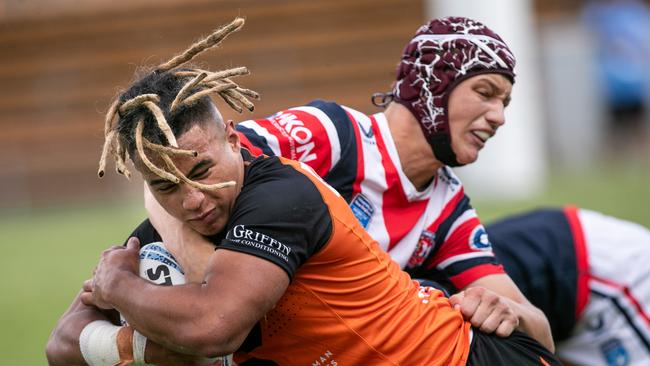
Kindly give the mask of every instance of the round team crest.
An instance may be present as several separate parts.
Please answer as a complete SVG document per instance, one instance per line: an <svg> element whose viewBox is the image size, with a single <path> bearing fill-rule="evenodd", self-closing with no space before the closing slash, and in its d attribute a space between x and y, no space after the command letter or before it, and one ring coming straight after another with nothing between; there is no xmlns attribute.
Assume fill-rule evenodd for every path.
<svg viewBox="0 0 650 366"><path fill-rule="evenodd" d="M478 250L491 250L491 244L489 240L488 235L485 229L482 225L478 225L478 226L474 228L469 238L469 244L471 248Z"/></svg>

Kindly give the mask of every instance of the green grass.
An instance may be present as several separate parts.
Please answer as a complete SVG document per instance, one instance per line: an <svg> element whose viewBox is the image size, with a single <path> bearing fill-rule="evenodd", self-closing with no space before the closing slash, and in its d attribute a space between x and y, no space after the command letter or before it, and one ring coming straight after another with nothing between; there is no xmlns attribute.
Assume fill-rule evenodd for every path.
<svg viewBox="0 0 650 366"><path fill-rule="evenodd" d="M45 365L44 348L49 334L60 315L64 312L81 287L83 280L89 278L102 250L114 244L120 244L135 226L144 216L143 211L134 206L112 206L80 208L51 209L33 216L0 217L0 246L3 252L0 269L0 294L0 322L3 330L0 334L0 351L5 365Z"/></svg>
<svg viewBox="0 0 650 366"><path fill-rule="evenodd" d="M541 206L560 206L568 204L573 204L580 207L598 211L624 219L637 222L650 228L650 162L640 162L622 166L613 164L590 170L577 172L557 171L552 174L546 189L537 196L530 199L518 201L497 201L481 198L472 201L473 206L477 209L480 217L485 222L510 214Z"/></svg>
<svg viewBox="0 0 650 366"><path fill-rule="evenodd" d="M91 207L73 207L43 210L35 215L18 214L0 216L0 245L3 252L0 269L1 282L0 321L3 330L0 334L0 352L3 356L2 365L45 365L44 349L47 338L56 321L65 310L80 288L83 280L89 278L102 250L110 245L122 243L126 236L142 220L143 212L136 204L124 205L98 205ZM547 189L537 197L523 201L495 201L477 199L472 202L485 222L507 214L542 205L559 205L571 203L639 222L650 228L650 167L638 166L615 167L578 173L556 172Z"/></svg>

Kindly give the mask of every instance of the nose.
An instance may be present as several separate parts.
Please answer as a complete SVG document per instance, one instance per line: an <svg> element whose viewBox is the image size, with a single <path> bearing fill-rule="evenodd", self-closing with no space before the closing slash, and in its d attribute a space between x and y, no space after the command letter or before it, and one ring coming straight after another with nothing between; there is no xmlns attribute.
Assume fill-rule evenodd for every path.
<svg viewBox="0 0 650 366"><path fill-rule="evenodd" d="M183 186L184 191L183 194L182 206L184 210L189 211L196 211L200 209L205 198L205 194L200 190L185 183Z"/></svg>
<svg viewBox="0 0 650 366"><path fill-rule="evenodd" d="M505 122L505 106L499 101L495 101L486 115L487 122L496 130L498 127L502 126Z"/></svg>

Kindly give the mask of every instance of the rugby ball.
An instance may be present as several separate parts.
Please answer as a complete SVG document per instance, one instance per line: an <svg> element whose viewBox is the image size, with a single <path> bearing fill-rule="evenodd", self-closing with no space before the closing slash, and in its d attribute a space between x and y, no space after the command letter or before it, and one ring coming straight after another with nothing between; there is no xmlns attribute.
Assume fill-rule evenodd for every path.
<svg viewBox="0 0 650 366"><path fill-rule="evenodd" d="M140 262L139 269L139 276L155 284L167 286L185 284L185 276L181 267L170 252L166 248L162 242L154 242L142 246L139 253Z"/></svg>
<svg viewBox="0 0 650 366"><path fill-rule="evenodd" d="M170 252L166 248L162 242L154 242L142 246L139 253L140 262L139 269L139 276L155 284L167 286L185 284L186 282L183 270ZM230 366L234 365L232 354L220 357L210 358L214 365Z"/></svg>

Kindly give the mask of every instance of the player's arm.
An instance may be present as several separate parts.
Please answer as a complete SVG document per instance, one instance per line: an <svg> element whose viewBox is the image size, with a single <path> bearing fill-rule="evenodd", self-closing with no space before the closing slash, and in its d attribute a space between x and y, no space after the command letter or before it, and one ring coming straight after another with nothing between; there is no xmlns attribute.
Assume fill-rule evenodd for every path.
<svg viewBox="0 0 650 366"><path fill-rule="evenodd" d="M484 276L470 283L461 292L450 297L451 305L458 305L465 318L469 320L474 326L487 333L495 332L498 336L509 336L515 328L527 333L551 351L554 352L554 345L548 321L543 313L529 302L506 273Z"/></svg>
<svg viewBox="0 0 650 366"><path fill-rule="evenodd" d="M269 261L247 254L226 250L218 250L213 254L208 267L204 283L173 286L156 286L139 277L137 271L138 239L130 239L126 248L115 247L104 252L94 278L92 292L82 295L82 301L94 304L102 308L116 308L130 324L152 340L176 351L208 357L229 354L237 350L257 321L272 308L289 284L289 279L285 271Z"/></svg>
<svg viewBox="0 0 650 366"><path fill-rule="evenodd" d="M97 320L102 320L109 321L109 318L97 308L83 304L80 300L81 291L66 311L58 321L48 340L46 348L46 357L50 365L87 365L80 352L79 341L80 335L84 327L91 322Z"/></svg>
<svg viewBox="0 0 650 366"><path fill-rule="evenodd" d="M121 337L116 337L113 345L103 341L103 347L96 344L90 344L87 348L87 355L94 354L95 356L104 355L110 351L106 347L113 347L119 358L120 354L119 349L123 350L123 357L132 359L132 353L124 356L124 353L132 352L132 328L126 329L117 325L118 314L113 311L101 311L96 307L83 304L80 300L80 296L83 290L75 298L73 302L57 323L48 340L46 348L46 356L49 366L67 366L88 365L80 350L80 340L81 334L90 323L97 321L104 321L109 322L100 325L109 332L120 333ZM146 341L144 358L147 362L161 366L170 365L183 365L187 366L200 365L207 365L206 360L187 356L167 349L151 341Z"/></svg>
<svg viewBox="0 0 650 366"><path fill-rule="evenodd" d="M493 253L488 236L476 213L462 189L457 189L451 204L454 210L439 226L437 237L441 239L440 247L429 264L429 268L435 266L461 293L450 298L453 305L459 306L464 316L474 326L487 333L495 332L498 336L507 337L516 329L524 331L550 350L554 349L550 327L545 315L528 301L507 274ZM449 177L455 178L449 169L444 171Z"/></svg>

